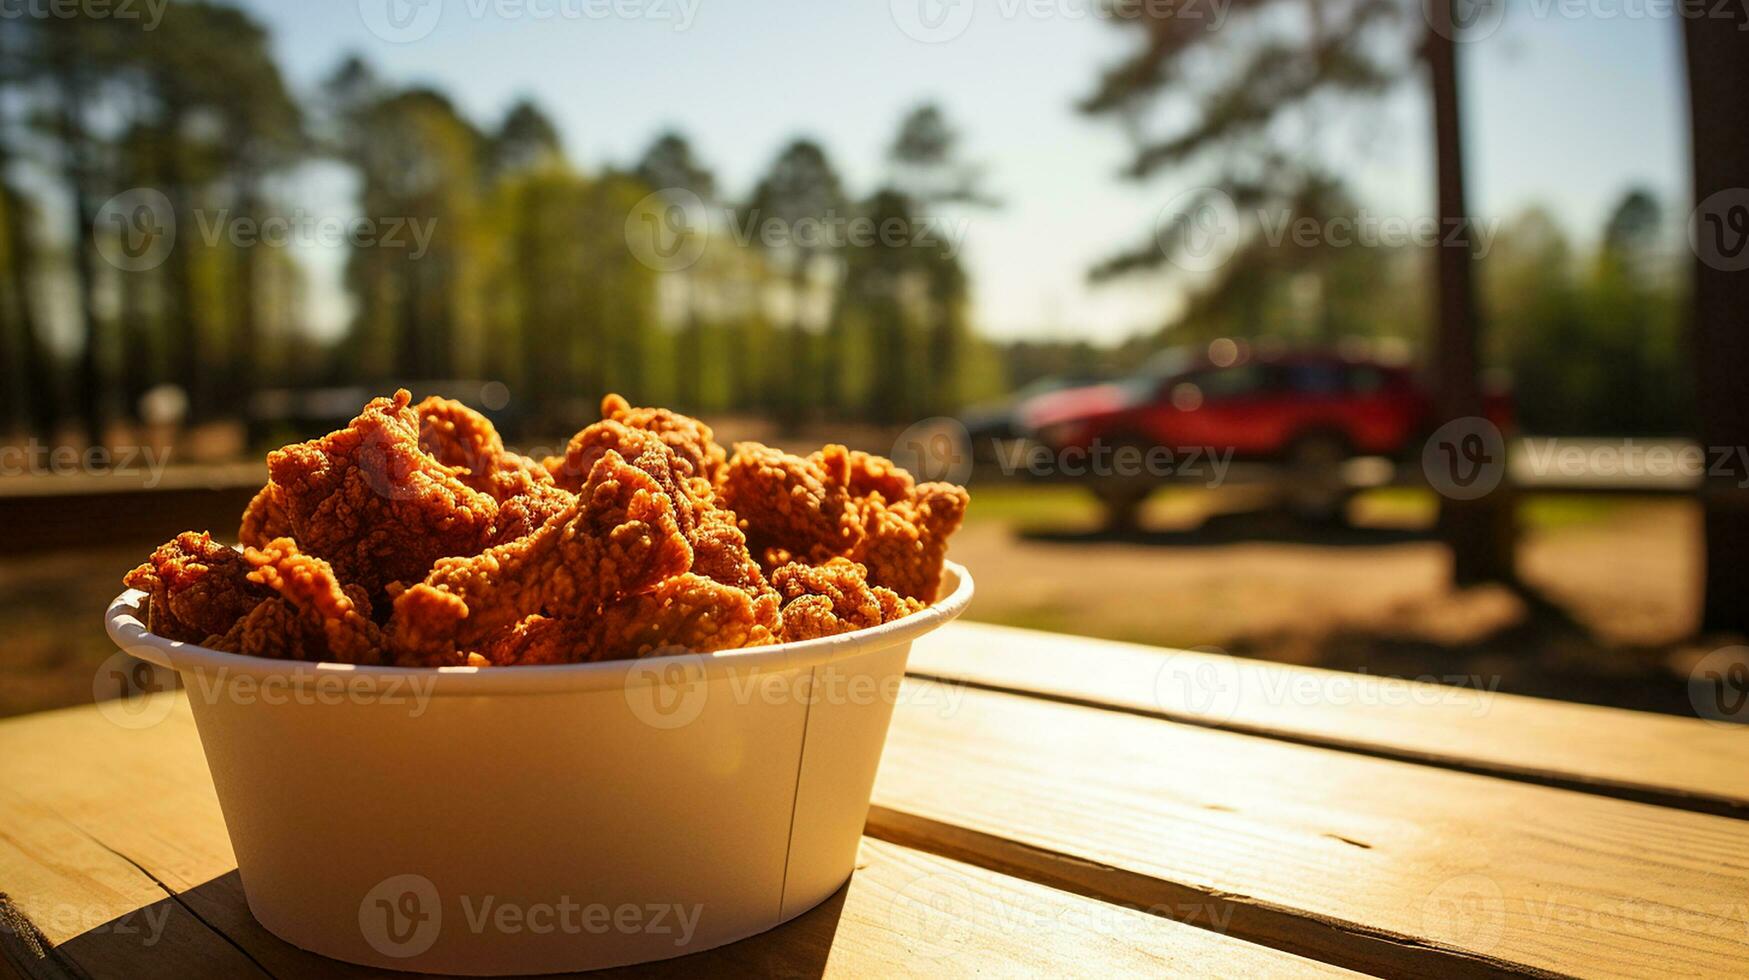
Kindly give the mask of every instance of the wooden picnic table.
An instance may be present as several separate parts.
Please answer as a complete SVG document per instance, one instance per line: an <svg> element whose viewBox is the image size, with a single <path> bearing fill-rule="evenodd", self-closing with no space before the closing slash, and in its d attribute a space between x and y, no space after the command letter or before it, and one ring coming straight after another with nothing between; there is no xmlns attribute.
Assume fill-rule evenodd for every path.
<svg viewBox="0 0 1749 980"><path fill-rule="evenodd" d="M1549 976L1720 976L1749 974L1749 728L995 627L957 623L917 643L894 717L856 874L832 900L783 927L726 947L623 973L1220 975ZM161 722L138 730L115 725L95 706L0 721L0 976L105 978L395 975L330 961L278 941L251 919L186 700Z"/></svg>

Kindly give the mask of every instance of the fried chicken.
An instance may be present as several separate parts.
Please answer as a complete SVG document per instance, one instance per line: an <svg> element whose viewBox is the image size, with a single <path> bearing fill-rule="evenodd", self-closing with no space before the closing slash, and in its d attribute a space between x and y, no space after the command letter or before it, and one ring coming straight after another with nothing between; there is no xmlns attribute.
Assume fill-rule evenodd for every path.
<svg viewBox="0 0 1749 980"><path fill-rule="evenodd" d="M851 552L865 533L851 488L850 454L841 446L831 446L809 458L794 456L758 443L740 443L728 461L719 488L725 506L741 519L751 546L763 552L773 550L791 559L814 563Z"/></svg>
<svg viewBox="0 0 1749 980"><path fill-rule="evenodd" d="M161 637L199 644L211 636L224 634L272 593L269 589L249 578L250 566L236 550L215 542L208 532L185 532L155 550L149 560L124 576L125 586L148 592L148 629Z"/></svg>
<svg viewBox="0 0 1749 980"><path fill-rule="evenodd" d="M762 617L749 593L691 573L684 573L664 580L654 591L608 604L594 615L564 617L530 616L499 632L480 645L479 656L493 665L573 663L684 653L705 653L774 643L775 630L760 621ZM771 592L768 599L775 611L776 595Z"/></svg>
<svg viewBox="0 0 1749 980"><path fill-rule="evenodd" d="M643 434L653 435L669 447L679 459L682 475L702 478L711 483L718 481L726 455L715 441L712 429L699 420L661 408L633 408L621 395L609 394L603 400L601 408L602 420L583 429L571 439L564 457L547 458L544 465L561 487L574 490L589 473L597 460L608 451L615 451L627 459L634 459L644 451Z"/></svg>
<svg viewBox="0 0 1749 980"><path fill-rule="evenodd" d="M922 609L925 604L883 587L870 587L864 566L844 558L835 558L821 565L788 564L772 572L771 583L782 599L780 640L785 643L838 634L890 622Z"/></svg>
<svg viewBox="0 0 1749 980"><path fill-rule="evenodd" d="M575 502L529 535L474 556L439 559L422 582L396 596L389 632L400 663L445 662L497 631L532 614L573 615L588 613L607 601L649 590L666 578L684 572L693 562L690 548L676 523L674 502L651 476L610 451L597 462Z"/></svg>
<svg viewBox="0 0 1749 980"><path fill-rule="evenodd" d="M439 558L477 554L494 537L499 508L493 496L466 485L453 469L420 447L420 419L410 408L411 394L402 389L391 399L374 399L348 427L311 442L293 445L269 454L270 504L281 511L284 519L245 520L244 544L260 547L268 543L267 532L289 532L305 552L328 560L342 580L362 586L375 597L391 582L420 580Z"/></svg>
<svg viewBox="0 0 1749 980"><path fill-rule="evenodd" d="M922 484L884 458L831 445L805 458L748 442L726 457L706 424L662 408L633 408L616 394L603 399L602 419L573 436L565 455L539 463L508 450L488 418L457 402L433 397L416 404L404 390L370 402L345 429L269 454L269 481L249 504L240 523L241 553L191 531L162 546L124 582L148 593L147 618L154 634L233 652L270 658L411 666L563 664L684 652L703 653L832 635L892 621L923 608L937 593L948 537L961 525L969 497L957 485Z"/></svg>
<svg viewBox="0 0 1749 980"><path fill-rule="evenodd" d="M916 484L908 472L884 459L833 444L803 459L754 443L742 443L729 461L721 490L727 506L742 518L768 569L794 561L818 565L833 557L846 557L865 566L869 583L889 588L906 597L930 601L936 597L948 539L961 525L970 496L961 488L947 483Z"/></svg>
<svg viewBox="0 0 1749 980"><path fill-rule="evenodd" d="M949 537L961 527L970 498L964 488L946 482L917 485L908 497L889 503L878 492L860 502L863 518L863 536L848 557L867 567L869 582L891 589L908 598L932 603L937 597Z"/></svg>
<svg viewBox="0 0 1749 980"><path fill-rule="evenodd" d="M279 487L270 481L248 504L242 517L239 539L244 545L261 546L277 538L291 535L291 522L285 511L283 494Z"/></svg>
<svg viewBox="0 0 1749 980"><path fill-rule="evenodd" d="M649 474L676 503L676 522L694 552L692 571L719 582L744 589L755 595L768 590L763 575L751 555L735 514L725 508L712 485L704 478L686 476L686 464L664 442L647 436L639 454L631 459L633 465Z"/></svg>
<svg viewBox="0 0 1749 980"><path fill-rule="evenodd" d="M413 407L420 420L420 446L441 463L457 470L456 477L474 490L490 495L499 505L497 523L489 544L500 544L529 534L570 505L575 496L557 485L543 465L530 458L508 451L489 419L457 401L432 396Z"/></svg>
<svg viewBox="0 0 1749 980"><path fill-rule="evenodd" d="M243 555L250 567L249 580L271 588L294 615L293 623L284 623L278 613L266 613L274 630L292 629L288 648L300 659L367 665L381 664L388 646L382 630L371 618L372 608L366 591L358 586L342 586L328 562L301 553L292 538L278 538L263 548L248 548ZM275 642L251 636L262 627L248 624L240 636L224 638L240 647Z"/></svg>

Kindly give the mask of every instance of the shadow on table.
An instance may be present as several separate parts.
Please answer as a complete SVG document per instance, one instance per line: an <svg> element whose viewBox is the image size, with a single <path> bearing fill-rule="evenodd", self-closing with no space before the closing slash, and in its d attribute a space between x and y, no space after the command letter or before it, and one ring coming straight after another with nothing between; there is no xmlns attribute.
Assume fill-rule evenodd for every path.
<svg viewBox="0 0 1749 980"><path fill-rule="evenodd" d="M53 946L0 894L0 977L8 976L7 966L24 978L126 977L130 980L182 980L194 976L237 976L250 975L355 978L410 978L416 974L348 964L300 949L273 936L249 913L238 872L234 871L86 930L68 941ZM722 947L652 964L579 974L591 977L646 977L736 975L819 977L834 945L849 883L820 905L776 929Z"/></svg>

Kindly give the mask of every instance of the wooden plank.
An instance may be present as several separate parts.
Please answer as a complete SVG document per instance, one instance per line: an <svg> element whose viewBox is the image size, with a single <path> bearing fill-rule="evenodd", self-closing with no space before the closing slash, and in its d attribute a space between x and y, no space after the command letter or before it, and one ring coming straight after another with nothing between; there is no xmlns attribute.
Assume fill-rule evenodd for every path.
<svg viewBox="0 0 1749 980"><path fill-rule="evenodd" d="M1230 934L1360 970L1388 975L1463 976L1519 971L1605 976L1729 974L1749 960L1749 823L1392 761L1008 695L906 682L876 787L870 834L1129 905L1200 908L1226 919Z"/></svg>
<svg viewBox="0 0 1749 980"><path fill-rule="evenodd" d="M1069 703L1101 706L1192 724L1723 815L1749 816L1749 728L1700 720L1491 693L1489 678L1471 678L1471 688L1273 664L1196 651L1179 651L973 623L956 623L915 642L908 670L915 677L969 684L984 689L1034 694Z"/></svg>
<svg viewBox="0 0 1749 980"><path fill-rule="evenodd" d="M0 723L0 888L33 928L0 930L0 948L16 970L31 978L241 976L389 977L397 974L340 964L293 947L269 935L249 916L186 702L180 698L162 722L133 731L112 724L95 708L76 709ZM1142 911L1094 900L893 844L870 840L850 885L822 906L772 932L727 947L618 974L668 976L726 972L789 975L1109 973L1167 975L1345 975L1339 969ZM27 938L40 932L40 956Z"/></svg>

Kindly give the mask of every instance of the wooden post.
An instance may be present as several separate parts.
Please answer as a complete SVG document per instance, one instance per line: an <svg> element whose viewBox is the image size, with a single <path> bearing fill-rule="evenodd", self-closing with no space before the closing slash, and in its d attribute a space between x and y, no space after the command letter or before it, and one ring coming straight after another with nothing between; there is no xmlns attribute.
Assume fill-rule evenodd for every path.
<svg viewBox="0 0 1749 980"><path fill-rule="evenodd" d="M1434 250L1438 302L1433 360L1435 409L1441 422L1485 416L1479 376L1478 319L1475 307L1474 266L1469 233L1452 237L1446 232L1467 222L1458 71L1452 0L1431 0L1427 8L1430 21L1426 53L1429 68L1435 130L1437 205L1441 242ZM1456 586L1488 581L1515 583L1514 548L1516 535L1513 495L1505 479L1491 492L1471 501L1441 497L1438 528L1453 557L1452 576Z"/></svg>
<svg viewBox="0 0 1749 980"><path fill-rule="evenodd" d="M1695 250L1692 335L1700 439L1711 455L1727 447L1749 447L1749 247L1749 47L1749 16L1739 4L1682 19L1688 59L1695 211L1689 233ZM1733 465L1729 474L1709 474L1702 486L1704 581L1700 629L1749 633L1749 495L1736 485L1749 476Z"/></svg>

